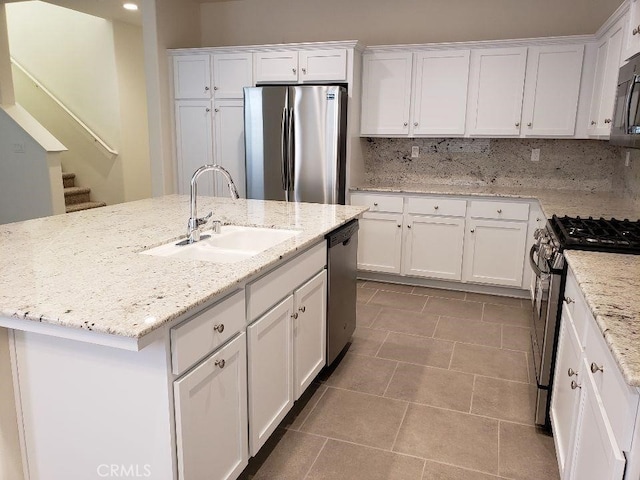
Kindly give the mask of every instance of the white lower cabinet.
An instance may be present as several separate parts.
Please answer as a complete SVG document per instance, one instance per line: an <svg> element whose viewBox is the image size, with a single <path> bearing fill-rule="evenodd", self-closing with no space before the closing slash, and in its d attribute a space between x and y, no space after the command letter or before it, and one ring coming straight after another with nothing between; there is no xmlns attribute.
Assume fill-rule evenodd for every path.
<svg viewBox="0 0 640 480"><path fill-rule="evenodd" d="M467 239L465 243L463 279L472 282L499 285L521 287L523 275L525 248L527 233L527 222L497 220L471 219L467 222Z"/></svg>
<svg viewBox="0 0 640 480"><path fill-rule="evenodd" d="M366 213L360 221L360 229L358 243L358 269L390 273L400 273L401 269L402 239L402 233L403 215L399 213Z"/></svg>
<svg viewBox="0 0 640 480"><path fill-rule="evenodd" d="M293 295L290 295L252 324L247 327L249 404L249 440L251 457L255 455L273 432L293 405L293 346L292 319L294 306Z"/></svg>
<svg viewBox="0 0 640 480"><path fill-rule="evenodd" d="M178 476L180 480L203 479L236 479L248 463L247 416L247 380L246 341L244 332L240 334L205 360L189 373L174 383L175 414L178 461Z"/></svg>
<svg viewBox="0 0 640 480"><path fill-rule="evenodd" d="M408 275L451 280L461 280L465 224L465 218L408 215L406 220L404 264L403 265L404 273Z"/></svg>

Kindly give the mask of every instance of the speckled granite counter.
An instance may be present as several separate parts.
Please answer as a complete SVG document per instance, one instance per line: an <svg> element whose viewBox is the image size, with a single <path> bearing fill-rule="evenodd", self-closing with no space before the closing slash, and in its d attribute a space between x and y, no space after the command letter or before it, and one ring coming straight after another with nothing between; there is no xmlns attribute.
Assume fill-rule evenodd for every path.
<svg viewBox="0 0 640 480"><path fill-rule="evenodd" d="M389 192L409 194L413 193L426 194L443 194L473 196L494 196L498 197L535 199L539 200L545 215L549 218L554 214L558 215L581 216L628 218L634 220L640 219L640 204L629 199L608 193L571 190L558 190L530 189L522 187L474 186L434 184L413 184L401 185L387 184L383 185L365 185L352 189L352 191L368 191Z"/></svg>
<svg viewBox="0 0 640 480"><path fill-rule="evenodd" d="M564 253L568 263L574 273L588 305L596 320L628 384L640 388L640 255L626 255L570 250Z"/></svg>
<svg viewBox="0 0 640 480"><path fill-rule="evenodd" d="M185 236L189 210L189 196L172 195L75 213L44 218L0 226L0 316L59 325L127 337L140 338L167 322L233 289L248 279L321 240L325 234L361 214L362 207L241 200L198 198L200 215L213 210L215 218L225 223L301 230L300 234L247 260L231 264L219 264L140 255L141 251Z"/></svg>

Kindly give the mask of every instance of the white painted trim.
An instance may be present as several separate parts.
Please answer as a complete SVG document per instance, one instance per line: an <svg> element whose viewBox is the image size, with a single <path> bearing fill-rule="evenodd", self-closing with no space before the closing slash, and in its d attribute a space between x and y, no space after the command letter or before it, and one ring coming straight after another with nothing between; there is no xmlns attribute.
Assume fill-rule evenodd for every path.
<svg viewBox="0 0 640 480"><path fill-rule="evenodd" d="M19 440L23 470L24 480L29 480L30 476L25 434L24 421L22 406L22 399L20 387L18 363L14 331L12 330L8 330L8 341L13 381L13 385Z"/></svg>
<svg viewBox="0 0 640 480"><path fill-rule="evenodd" d="M630 7L630 3L629 0L625 0L614 12L602 25L597 31L594 36L597 41L628 12Z"/></svg>
<svg viewBox="0 0 640 480"><path fill-rule="evenodd" d="M237 53L241 52L248 53L264 52L278 50L312 50L338 48L342 48L353 49L357 51L364 51L365 47L355 39L351 41L310 42L300 43L276 44L259 45L237 46L211 47L168 49L167 51L169 56L178 55L188 55L208 53L212 54L227 53Z"/></svg>
<svg viewBox="0 0 640 480"><path fill-rule="evenodd" d="M20 64L11 56L11 63L25 75L44 93L69 115L69 116L93 138L95 142L113 156L117 156L118 152L110 146L99 136L70 110L52 93L40 82L34 77Z"/></svg>

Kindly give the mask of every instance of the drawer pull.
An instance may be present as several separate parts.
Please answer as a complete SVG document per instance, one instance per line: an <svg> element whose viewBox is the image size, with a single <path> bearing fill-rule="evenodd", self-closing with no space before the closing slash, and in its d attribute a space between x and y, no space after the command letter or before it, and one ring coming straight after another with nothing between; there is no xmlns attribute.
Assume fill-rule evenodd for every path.
<svg viewBox="0 0 640 480"><path fill-rule="evenodd" d="M378 206L378 203L374 202L373 206L374 204L374 207L376 207Z"/></svg>
<svg viewBox="0 0 640 480"><path fill-rule="evenodd" d="M503 213L502 212L502 209L498 209L497 212L499 214Z"/></svg>
<svg viewBox="0 0 640 480"><path fill-rule="evenodd" d="M590 366L590 368L591 372L595 374L596 373L599 371L602 372L604 371L603 367L599 366L594 362L592 362Z"/></svg>
<svg viewBox="0 0 640 480"><path fill-rule="evenodd" d="M473 233L475 232L475 229L471 229L470 232Z"/></svg>
<svg viewBox="0 0 640 480"><path fill-rule="evenodd" d="M400 228L401 228L401 224L398 224L397 227Z"/></svg>
<svg viewBox="0 0 640 480"><path fill-rule="evenodd" d="M572 380L570 385L572 390L574 390L580 388L581 388L581 384L580 386L575 380Z"/></svg>
<svg viewBox="0 0 640 480"><path fill-rule="evenodd" d="M209 91L210 88L207 86L204 87L205 91Z"/></svg>
<svg viewBox="0 0 640 480"><path fill-rule="evenodd" d="M568 297L565 297L564 299L565 303L570 304L575 302L572 298Z"/></svg>
<svg viewBox="0 0 640 480"><path fill-rule="evenodd" d="M297 312L294 313L290 316L294 319L297 319L299 315L298 314Z"/></svg>
<svg viewBox="0 0 640 480"><path fill-rule="evenodd" d="M222 333L224 330L224 324L217 324L215 325L214 325L213 329L219 333Z"/></svg>
<svg viewBox="0 0 640 480"><path fill-rule="evenodd" d="M591 125L593 126L596 125L597 122L595 121L591 121L590 124Z"/></svg>
<svg viewBox="0 0 640 480"><path fill-rule="evenodd" d="M215 362L215 366L217 366L222 369L224 368L226 363L224 359L220 359L222 360L216 360Z"/></svg>
<svg viewBox="0 0 640 480"><path fill-rule="evenodd" d="M434 207L435 210L438 210L439 208L438 204L437 206L436 204Z"/></svg>
<svg viewBox="0 0 640 480"><path fill-rule="evenodd" d="M299 308L299 311L303 313L306 311L306 306L303 306Z"/></svg>
<svg viewBox="0 0 640 480"><path fill-rule="evenodd" d="M571 368L569 368L568 371L568 376L571 377L577 375L577 372L575 371Z"/></svg>

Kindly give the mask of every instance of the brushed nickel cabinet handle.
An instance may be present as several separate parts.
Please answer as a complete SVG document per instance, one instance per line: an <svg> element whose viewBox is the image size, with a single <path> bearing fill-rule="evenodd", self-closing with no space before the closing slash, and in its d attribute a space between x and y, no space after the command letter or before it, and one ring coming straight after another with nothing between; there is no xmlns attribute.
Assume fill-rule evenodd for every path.
<svg viewBox="0 0 640 480"><path fill-rule="evenodd" d="M408 126L408 122L404 122L403 126L406 127Z"/></svg>
<svg viewBox="0 0 640 480"><path fill-rule="evenodd" d="M572 390L574 390L578 388L581 388L581 384L580 386L575 380L572 380L570 385Z"/></svg>
<svg viewBox="0 0 640 480"><path fill-rule="evenodd" d="M526 125L529 127L532 127L532 122L530 122Z"/></svg>
<svg viewBox="0 0 640 480"><path fill-rule="evenodd" d="M632 32L632 36L633 34L634 36L638 34L639 32L640 34L640 26L639 26L635 28L634 28Z"/></svg>
<svg viewBox="0 0 640 480"><path fill-rule="evenodd" d="M397 224L397 227L400 228L401 228L402 225L401 224Z"/></svg>
<svg viewBox="0 0 640 480"><path fill-rule="evenodd" d="M299 315L298 314L297 312L294 313L290 316L294 319L297 319Z"/></svg>
<svg viewBox="0 0 640 480"><path fill-rule="evenodd" d="M210 112L210 108L206 108L205 110L207 113Z"/></svg>
<svg viewBox="0 0 640 480"><path fill-rule="evenodd" d="M498 209L497 212L499 214L503 213L502 212L502 209Z"/></svg>
<svg viewBox="0 0 640 480"><path fill-rule="evenodd" d="M407 225L407 228L410 229L413 227L411 225Z"/></svg>
<svg viewBox="0 0 640 480"><path fill-rule="evenodd" d="M515 127L520 127L520 123L518 122L516 122L515 125Z"/></svg>
<svg viewBox="0 0 640 480"><path fill-rule="evenodd" d="M303 313L306 311L306 306L303 306L299 308L299 311Z"/></svg>
<svg viewBox="0 0 640 480"><path fill-rule="evenodd" d="M570 304L575 302L572 298L568 297L565 297L564 299L565 303Z"/></svg>
<svg viewBox="0 0 640 480"><path fill-rule="evenodd" d="M209 91L210 89L210 87L209 86L205 86L205 91Z"/></svg>
<svg viewBox="0 0 640 480"><path fill-rule="evenodd" d="M597 122L595 121L591 121L590 124L590 125L594 126L592 125L596 125Z"/></svg>
<svg viewBox="0 0 640 480"><path fill-rule="evenodd" d="M475 229L471 229L470 232L473 233L475 232Z"/></svg>
<svg viewBox="0 0 640 480"><path fill-rule="evenodd" d="M296 70L297 69L293 68L292 69L293 74L296 74Z"/></svg>
<svg viewBox="0 0 640 480"><path fill-rule="evenodd" d="M374 207L376 207L378 206L378 203L374 202L373 206L374 204Z"/></svg>
<svg viewBox="0 0 640 480"><path fill-rule="evenodd" d="M569 368L567 374L568 372L568 376L571 377L577 375L577 371L576 373L572 368Z"/></svg>
<svg viewBox="0 0 640 480"><path fill-rule="evenodd" d="M594 362L592 362L590 366L590 368L591 372L595 374L596 373L599 371L602 372L604 371L603 367L599 366Z"/></svg>
<svg viewBox="0 0 640 480"><path fill-rule="evenodd" d="M306 68L303 68L301 69L303 74L306 74Z"/></svg>
<svg viewBox="0 0 640 480"><path fill-rule="evenodd" d="M219 112L219 110L220 109L216 108L215 107L214 112Z"/></svg>
<svg viewBox="0 0 640 480"><path fill-rule="evenodd" d="M215 366L217 366L222 369L224 368L226 363L224 359L220 359L222 360L216 360L215 362Z"/></svg>
<svg viewBox="0 0 640 480"><path fill-rule="evenodd" d="M224 330L225 329L224 324L218 324L214 325L213 329L219 333L222 333Z"/></svg>
<svg viewBox="0 0 640 480"><path fill-rule="evenodd" d="M216 86L214 86L214 91L218 90L218 87Z"/></svg>
<svg viewBox="0 0 640 480"><path fill-rule="evenodd" d="M612 121L612 119L606 118L608 119L604 119L604 123L606 124L610 124Z"/></svg>
<svg viewBox="0 0 640 480"><path fill-rule="evenodd" d="M418 126L418 122L414 122L413 126L414 125L416 128Z"/></svg>
<svg viewBox="0 0 640 480"><path fill-rule="evenodd" d="M438 210L439 208L438 204L437 206L436 204L434 207L435 210Z"/></svg>

